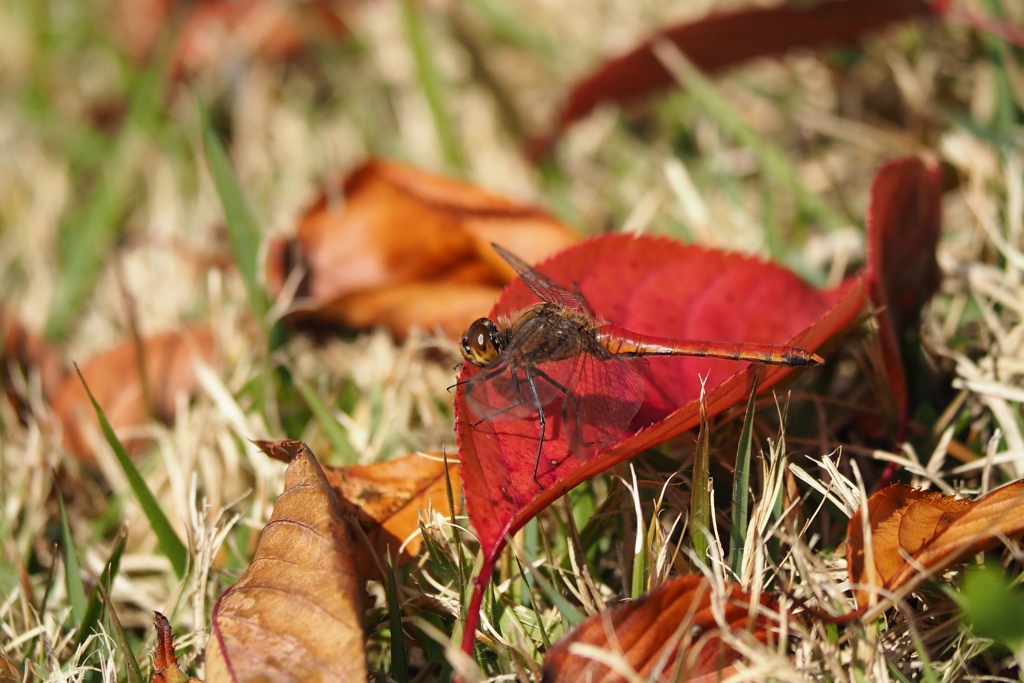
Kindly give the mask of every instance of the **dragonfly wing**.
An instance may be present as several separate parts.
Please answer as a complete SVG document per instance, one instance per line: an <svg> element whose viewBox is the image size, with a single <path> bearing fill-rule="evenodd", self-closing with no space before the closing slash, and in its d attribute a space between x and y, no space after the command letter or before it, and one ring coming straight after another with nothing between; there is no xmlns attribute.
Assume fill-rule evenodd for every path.
<svg viewBox="0 0 1024 683"><path fill-rule="evenodd" d="M574 391L569 394L563 404L563 419L571 452L580 457L589 457L613 446L626 436L644 398L646 382L642 373L647 363L642 359L624 358L611 355L588 354L581 356Z"/></svg>
<svg viewBox="0 0 1024 683"><path fill-rule="evenodd" d="M492 243L492 248L510 265L523 280L534 294L542 300L570 309L587 309L581 293L572 291L553 281L533 268L518 257L497 245Z"/></svg>

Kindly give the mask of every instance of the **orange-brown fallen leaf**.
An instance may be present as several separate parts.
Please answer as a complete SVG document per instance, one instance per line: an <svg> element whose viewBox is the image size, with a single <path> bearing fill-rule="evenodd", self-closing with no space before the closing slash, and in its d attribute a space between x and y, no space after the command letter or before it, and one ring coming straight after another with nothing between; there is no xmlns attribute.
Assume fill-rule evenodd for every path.
<svg viewBox="0 0 1024 683"><path fill-rule="evenodd" d="M685 680L726 669L740 656L722 641L723 627L734 633L745 632L758 641L765 642L775 637L778 629L778 608L765 596L752 608L749 595L744 594L737 585L728 585L726 596L714 596L712 588L703 575L690 575L673 579L639 599L590 617L550 649L545 660L543 682L588 680L603 683L628 680L624 675L586 653L584 646L588 646L592 653L606 656L645 680L657 680L671 673L671 680ZM711 600L723 601L724 624L716 620Z"/></svg>
<svg viewBox="0 0 1024 683"><path fill-rule="evenodd" d="M273 295L280 294L289 275L296 266L305 271L293 308L293 319L336 323L352 327L386 325L401 337L412 327L439 328L456 339L470 323L491 306L501 288L514 274L489 246L493 241L533 263L578 241L577 234L544 211L514 202L466 183L387 161L369 161L323 192L301 220L295 239L271 243L268 262L268 279Z"/></svg>
<svg viewBox="0 0 1024 683"><path fill-rule="evenodd" d="M157 640L153 656L153 683L200 683L198 679L188 676L179 668L175 654L172 630L169 622L165 616L159 612L155 612L155 620Z"/></svg>
<svg viewBox="0 0 1024 683"><path fill-rule="evenodd" d="M323 469L327 480L338 496L344 511L357 520L373 547L377 558L372 557L364 543L357 543L353 550L360 576L366 579L380 578L379 567L384 566L388 552L398 565L410 561L418 554L422 544L418 523L419 513L431 507L447 517L452 515L445 479L445 467L442 455L434 453L413 453L395 460L363 466L327 467ZM449 462L447 469L456 508L454 515L461 512L460 498L461 482L458 462ZM397 550L404 544L400 557Z"/></svg>
<svg viewBox="0 0 1024 683"><path fill-rule="evenodd" d="M31 374L38 374L41 392L44 397L52 397L64 379L59 353L40 336L25 328L13 313L0 304L0 383L12 404L20 411L24 406L24 398L16 395L11 384L11 369L17 367L31 378Z"/></svg>
<svg viewBox="0 0 1024 683"><path fill-rule="evenodd" d="M172 29L178 32L172 63L176 75L195 73L211 67L229 68L242 58L255 57L271 60L286 60L300 55L309 44L337 39L346 29L342 16L357 3L319 0L304 3L301 8L279 0L205 0L201 2L184 2L179 0L115 0L108 15L112 35L132 59L140 62L151 57L162 36Z"/></svg>
<svg viewBox="0 0 1024 683"><path fill-rule="evenodd" d="M998 546L1004 538L1019 536L1024 530L1024 515L1020 513L1024 500L1024 479L1003 487L976 501L969 501L896 484L874 494L867 502L872 561L868 563L860 508L848 524L847 558L849 577L859 607L869 606L879 599L879 590L894 591L917 578L932 575L976 553Z"/></svg>
<svg viewBox="0 0 1024 683"><path fill-rule="evenodd" d="M194 365L197 361L212 364L217 358L217 345L212 331L207 325L155 335L142 341L144 364L140 364L137 344L130 340L95 356L82 366L82 374L115 432L145 424L152 416L168 424L173 419L176 397L180 394L191 396L196 391L197 383ZM77 374L69 374L57 389L52 401L53 410L63 426L65 447L86 461L93 459L93 453L87 430L98 429L95 413ZM143 443L139 438L123 441L129 452ZM146 403L151 402L152 415ZM147 402L146 389L150 394Z"/></svg>
<svg viewBox="0 0 1024 683"><path fill-rule="evenodd" d="M290 460L283 492L275 503L272 518L263 530L254 559L242 577L220 597L214 609L206 659L207 683L248 680L349 681L367 680L363 624L363 591L352 553L354 542L339 502L311 451L303 442L302 441L256 442L266 453Z"/></svg>

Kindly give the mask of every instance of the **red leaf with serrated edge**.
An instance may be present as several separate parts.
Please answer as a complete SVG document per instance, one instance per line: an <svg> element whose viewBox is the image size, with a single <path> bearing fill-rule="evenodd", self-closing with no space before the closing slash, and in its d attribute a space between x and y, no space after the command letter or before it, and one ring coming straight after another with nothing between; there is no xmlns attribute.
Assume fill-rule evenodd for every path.
<svg viewBox="0 0 1024 683"><path fill-rule="evenodd" d="M537 269L547 277L568 288L577 287L597 317L636 332L673 338L787 344L813 349L846 326L861 311L866 297L863 280L854 277L835 290L816 291L782 268L753 258L690 246L662 238L604 235L564 251ZM570 452L569 439L557 420L550 418L539 476L543 489L533 480L539 430L536 414L515 419L489 420L473 425L467 409L464 386L460 386L456 402L458 440L467 510L488 559L500 552L506 538L558 496L588 478L698 424L699 377L706 377L706 403L711 416L745 400L755 371L759 373L759 389L765 390L794 370L787 367L749 367L744 363L695 357L651 358L646 378L646 396L635 418L614 446L585 458ZM490 317L511 313L538 301L522 280L515 280L504 293ZM459 380L471 379L479 369L466 365Z"/></svg>
<svg viewBox="0 0 1024 683"><path fill-rule="evenodd" d="M930 155L925 157L905 157L888 162L874 177L871 192L871 203L868 213L868 275L872 300L878 309L879 335L887 377L882 387L890 393L897 430L897 440L903 440L910 408L902 349L906 343L906 335L919 327L922 308L938 290L941 278L936 252L941 226L941 180L938 159Z"/></svg>
<svg viewBox="0 0 1024 683"><path fill-rule="evenodd" d="M529 144L529 156L536 158L544 154L560 133L603 102L624 103L672 85L676 81L654 53L654 46L661 41L672 43L699 69L709 72L725 68L754 58L777 54L796 47L807 47L852 40L895 21L912 19L915 15L935 13L930 5L922 0L840 0L831 2L785 4L772 7L759 7L712 15L698 21L668 28L645 40L630 52L609 60L576 84L562 108L558 119L547 134Z"/></svg>

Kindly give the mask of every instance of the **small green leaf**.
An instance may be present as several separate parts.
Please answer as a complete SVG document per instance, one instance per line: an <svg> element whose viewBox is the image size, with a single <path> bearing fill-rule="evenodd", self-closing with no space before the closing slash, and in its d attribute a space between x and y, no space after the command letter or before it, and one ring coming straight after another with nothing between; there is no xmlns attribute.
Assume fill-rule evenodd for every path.
<svg viewBox="0 0 1024 683"><path fill-rule="evenodd" d="M75 368L93 406L108 444L110 445L143 511L150 523L162 552L169 560L176 575L180 579L184 577L188 562L188 551L174 531L158 502L115 434L106 418L104 413L92 394L76 362Z"/></svg>
<svg viewBox="0 0 1024 683"><path fill-rule="evenodd" d="M1014 652L1019 652L1024 644L1024 592L1019 583L1008 581L999 567L982 566L968 571L963 580L960 593L953 595L960 607L964 617L977 635L998 641Z"/></svg>

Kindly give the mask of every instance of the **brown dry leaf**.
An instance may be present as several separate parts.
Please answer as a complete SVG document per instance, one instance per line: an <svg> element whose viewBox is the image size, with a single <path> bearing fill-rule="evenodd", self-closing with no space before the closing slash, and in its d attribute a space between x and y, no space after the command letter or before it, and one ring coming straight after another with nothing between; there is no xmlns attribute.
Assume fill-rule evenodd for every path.
<svg viewBox="0 0 1024 683"><path fill-rule="evenodd" d="M255 442L277 459L290 459L283 492L276 502L271 520L263 530L254 559L242 577L220 597L214 609L206 657L207 683L248 680L341 681L367 681L363 623L363 592L352 554L354 543L341 506L310 449L301 441Z"/></svg>
<svg viewBox="0 0 1024 683"><path fill-rule="evenodd" d="M154 612L157 640L153 656L153 683L200 683L198 679L188 676L180 670L175 655L172 630L169 622L165 616L159 612Z"/></svg>
<svg viewBox="0 0 1024 683"><path fill-rule="evenodd" d="M189 8L178 37L174 68L176 74L193 73L212 67L229 67L241 58L255 56L272 60L288 60L301 54L310 43L336 39L346 31L345 25L327 1L317 0L303 3L301 9L289 3L275 0L214 0L196 4Z"/></svg>
<svg viewBox="0 0 1024 683"><path fill-rule="evenodd" d="M337 493L346 512L356 518L372 544L377 557L373 559L362 543L355 550L357 567L364 578L379 578L378 568L382 566L388 553L395 557L403 543L407 542L396 563L402 564L411 560L418 554L422 544L418 523L420 512L432 508L447 517L453 514L449 507L443 455L431 453L414 453L395 460L364 466L328 468L324 471L328 481ZM460 513L461 484L458 462L450 462L447 469L456 506L455 515Z"/></svg>
<svg viewBox="0 0 1024 683"><path fill-rule="evenodd" d="M207 325L155 335L142 341L146 381L142 379L137 344L130 340L93 357L81 368L84 378L115 432L145 424L151 418L145 390L148 386L153 417L169 424L173 420L176 398L181 392L190 397L196 391L197 381L194 366L197 361L213 365L217 357L217 345L212 331ZM52 403L54 412L63 425L65 446L74 454L87 461L94 459L87 430L98 429L95 413L77 374L70 374L57 390ZM122 441L130 453L145 442L138 439Z"/></svg>
<svg viewBox="0 0 1024 683"><path fill-rule="evenodd" d="M490 249L493 241L533 263L579 241L577 234L545 212L484 191L468 183L430 174L402 164L371 160L325 191L301 219L296 239L272 243L268 261L269 281L273 295L279 295L293 267L302 267L305 275L297 293L294 320L311 318L356 327L385 324L401 337L413 326L439 329L456 339L470 322L493 303L502 285L513 278L512 270Z"/></svg>
<svg viewBox="0 0 1024 683"><path fill-rule="evenodd" d="M874 494L867 502L873 563L867 563L860 508L848 524L847 562L850 582L855 586L855 596L859 607L869 606L878 600L878 589L894 591L919 576L932 575L973 554L999 545L1003 538L1018 536L1024 531L1024 516L1019 513L1024 499L1024 480L1003 487L974 502L896 484Z"/></svg>
<svg viewBox="0 0 1024 683"><path fill-rule="evenodd" d="M722 627L715 618L711 603L714 598L712 588L703 575L690 575L673 579L639 599L590 617L550 649L545 660L543 682L584 680L603 683L629 680L608 666L592 658L569 651L584 645L604 652L644 680L652 680L671 673L673 680L685 680L726 669L738 658L738 654L721 641ZM727 585L728 596L723 607L724 621L730 632L746 631L758 641L766 642L776 634L778 621L767 612L778 614L779 610L765 595L752 611L750 597L734 585ZM675 651L663 659L667 647ZM660 671L651 671L655 665L662 665ZM755 616L753 624L749 621L753 611Z"/></svg>
<svg viewBox="0 0 1024 683"><path fill-rule="evenodd" d="M8 655L0 651L0 683L18 683L22 680L22 676L14 662Z"/></svg>
<svg viewBox="0 0 1024 683"><path fill-rule="evenodd" d="M45 397L52 397L64 379L59 353L40 336L26 329L16 317L5 307L0 304L0 384L7 393L9 399L19 411L23 408L22 398L15 395L10 380L11 367L19 368L28 376L38 372L41 393Z"/></svg>

